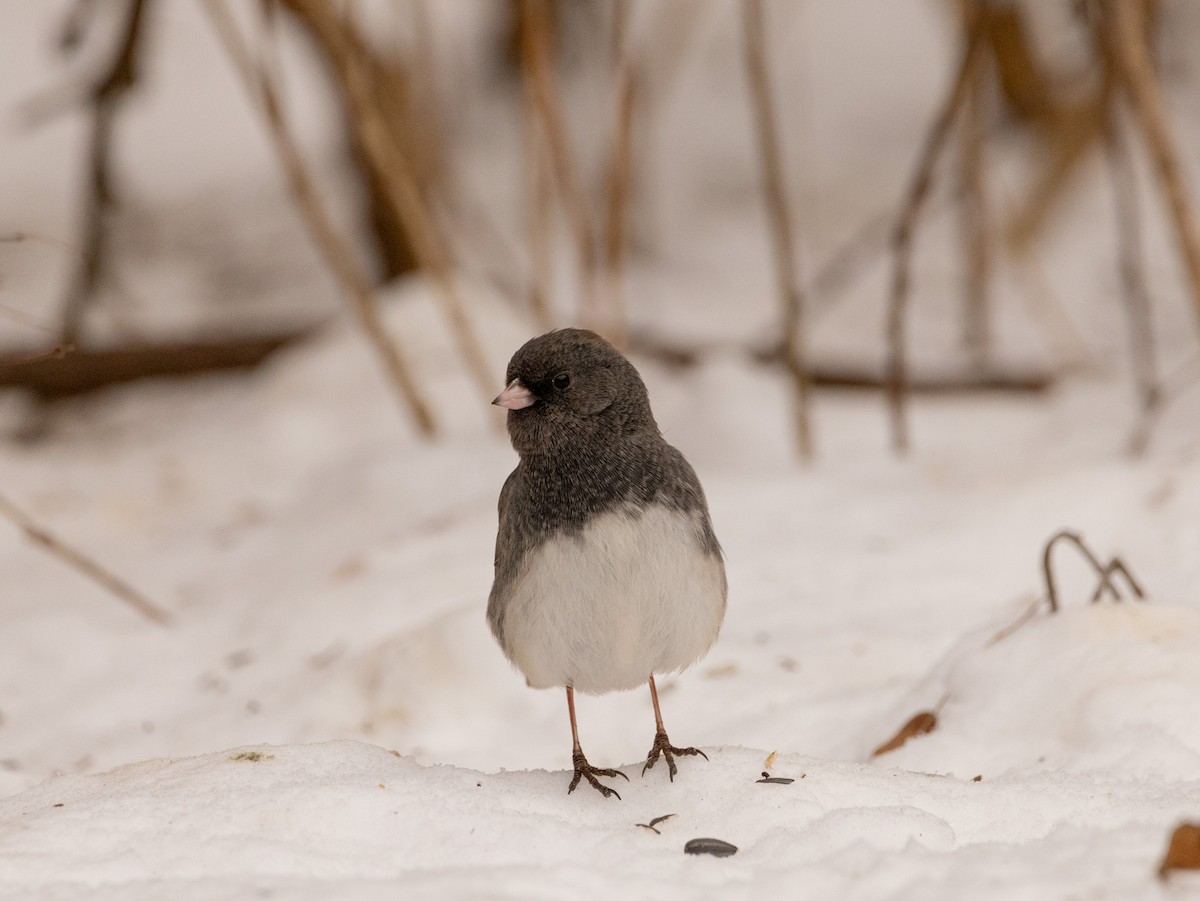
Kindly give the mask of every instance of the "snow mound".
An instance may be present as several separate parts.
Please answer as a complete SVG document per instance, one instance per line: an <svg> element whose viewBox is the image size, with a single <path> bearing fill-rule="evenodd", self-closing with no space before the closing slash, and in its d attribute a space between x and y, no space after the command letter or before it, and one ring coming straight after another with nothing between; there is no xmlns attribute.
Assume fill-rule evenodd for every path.
<svg viewBox="0 0 1200 901"><path fill-rule="evenodd" d="M41 898L212 898L278 894L301 898L355 898L432 896L537 897L694 897L716 889L743 897L782 896L803 885L810 897L901 898L1004 898L1018 887L1038 886L1045 896L1157 897L1154 872L1173 822L1200 807L1200 783L1044 772L976 781L781 754L773 761L773 775L795 779L790 785L758 783L766 752L734 747L708 748L710 762L686 759L674 784L661 772L628 765L622 800L604 799L586 787L567 795L568 772L529 771L491 774L447 766L426 767L376 746L344 741L313 745L256 746L188 758L145 761L96 775L58 777L0 803L0 895L12 890ZM724 839L740 849L726 859L684 855L684 842L702 835ZM650 829L638 826L666 813L675 815Z"/></svg>
<svg viewBox="0 0 1200 901"><path fill-rule="evenodd" d="M1200 613L1193 609L1130 603L1064 610L1055 616L1038 616L1007 635L965 638L930 674L912 701L938 710L938 727L887 755L887 762L926 771L987 776L1028 769L1091 771L1105 769L1125 775L1189 778L1200 772L1200 719L1196 715L1194 686L1200 683Z"/></svg>

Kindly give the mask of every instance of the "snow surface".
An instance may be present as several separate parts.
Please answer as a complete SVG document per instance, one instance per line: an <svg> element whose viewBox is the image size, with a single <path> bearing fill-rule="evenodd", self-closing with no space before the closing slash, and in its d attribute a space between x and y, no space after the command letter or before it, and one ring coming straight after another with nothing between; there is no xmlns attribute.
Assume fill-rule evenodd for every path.
<svg viewBox="0 0 1200 901"><path fill-rule="evenodd" d="M147 623L9 528L0 528L4 616L0 645L0 897L61 899L478 897L1153 898L1196 895L1200 877L1154 878L1172 828L1200 816L1200 391L1183 391L1166 411L1144 458L1124 452L1133 413L1110 240L1094 233L1111 216L1102 178L1074 198L1045 248L1046 277L1097 363L1044 397L924 398L914 408L915 453L891 459L879 397L831 392L817 396L818 464L795 465L783 382L733 346L765 335L775 309L754 180L736 92L735 23L714 3L700 29L698 50L665 106L656 149L658 255L632 263L635 323L716 346L699 367L679 372L639 358L661 426L699 470L728 559L730 608L718 645L695 669L660 685L667 727L675 743L702 745L711 760L684 758L674 784L661 767L638 776L654 730L646 691L578 699L583 745L593 764L623 766L620 802L583 787L568 796L569 736L562 693L529 691L496 649L484 621L499 486L515 461L494 411L465 376L429 288L416 279L387 293L387 316L433 401L444 437L423 443L402 418L358 332L341 318L251 376L133 386L59 408L37 445L14 440L36 410L5 396L0 488L55 532L95 556L172 612L168 629ZM154 326L338 310L336 296L290 213L258 128L227 71L211 82L184 76L221 58L192 4L168 4L160 12L163 78L130 112L140 138L124 149L133 207L124 237L143 258L123 270L136 297L108 301ZM790 140L813 258L895 198L944 74L944 20L930 3L811 4L780 25L779 40L805 40L810 54L778 65L807 107ZM6 122L3 227L69 238L79 120L69 118L31 133ZM957 295L953 223L932 217L918 264L919 365L944 363ZM1094 580L1067 548L1057 552L1064 612L1045 613L1041 544L1062 526L1076 527L1102 555L1119 553L1148 589L1147 601L1087 606ZM816 323L817 355L879 359L880 265ZM45 7L5 0L3 64L23 73L0 83L6 109L51 81ZM1167 371L1195 357L1195 319L1181 300L1173 246L1148 214L1149 267ZM64 260L42 244L0 245L0 303L30 311L53 309ZM470 271L461 278L499 384L506 359L534 327ZM1043 362L1055 356L1008 276L997 289L1004 357ZM938 728L875 760L870 753L919 710L937 710ZM519 172L489 144L468 171L503 194ZM707 835L739 846L727 859L683 855L684 842ZM299 124L316 159L324 152L317 101ZM702 129L685 164L670 159L690 127ZM167 144L154 144L155 122L179 126ZM45 337L5 318L6 337ZM887 79L865 64L890 53ZM658 834L636 825L669 813ZM758 784L763 769L794 783Z"/></svg>
<svg viewBox="0 0 1200 901"><path fill-rule="evenodd" d="M797 780L789 785L755 783L764 760L762 752L733 746L713 746L708 765L687 765L675 785L653 772L640 781L636 766L626 767L633 781L620 804L589 791L575 798L562 794L562 773L539 771L484 773L448 766L425 766L370 745L344 741L312 745L259 746L178 759L142 761L100 775L64 776L1 803L0 883L51 898L128 898L294 897L301 898L454 897L761 897L868 898L1161 897L1162 889L1146 876L1144 863L1159 851L1163 815L1180 815L1200 805L1200 785L1095 774L1073 779L1046 771L976 781L782 753L774 770ZM726 859L684 855L684 842L696 836L719 836L738 845L738 854ZM654 831L637 824L674 813Z"/></svg>

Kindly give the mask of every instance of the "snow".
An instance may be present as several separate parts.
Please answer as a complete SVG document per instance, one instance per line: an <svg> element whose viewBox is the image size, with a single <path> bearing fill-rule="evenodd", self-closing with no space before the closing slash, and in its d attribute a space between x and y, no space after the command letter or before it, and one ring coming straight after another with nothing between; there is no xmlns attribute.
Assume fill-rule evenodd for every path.
<svg viewBox="0 0 1200 901"><path fill-rule="evenodd" d="M577 699L583 745L592 764L623 768L620 802L583 787L568 796L570 738L562 693L528 690L494 644L485 622L498 489L514 462L495 411L464 374L430 288L417 278L387 291L384 311L432 401L443 437L424 443L405 420L354 324L339 317L252 375L127 387L57 409L40 444L15 440L35 410L17 397L0 398L5 434L0 489L58 535L87 551L172 613L167 629L150 624L6 526L0 529L4 624L0 639L0 897L52 899L485 897L1140 898L1185 897L1200 890L1200 876L1154 877L1173 827L1200 818L1200 520L1200 391L1182 391L1167 409L1143 458L1125 453L1133 411L1110 246L1091 226L1110 217L1102 179L1073 199L1046 245L1045 276L1097 364L1042 395L920 399L913 409L914 454L891 458L880 397L827 391L816 397L817 464L795 464L783 381L735 346L765 336L775 309L752 177L728 162L749 152L724 80L735 74L729 13L714 7L697 38L713 69L692 58L665 106L656 151L669 171L654 213L664 246L630 264L634 321L675 338L712 344L700 367L678 371L639 357L661 426L699 470L727 556L731 606L717 646L693 670L659 684L667 728L676 744L702 746L710 759L684 758L673 784L661 766L639 775L654 729L647 691ZM201 164L187 169L188 130L137 150L129 241L146 256L127 278L156 301L128 307L158 328L186 322L269 321L283 311L333 317L338 301L271 172L262 136L226 71L210 84L185 74L221 58L193 7L170 4L157 22L180 56L160 59L162 88L130 109L139 136L190 109ZM893 200L932 104L945 26L928 3L884 4L861 42L864 3L810 4L779 33L811 43L810 56L778 67L812 103L788 146L811 163L796 194L820 199L811 257ZM27 134L5 122L2 229L70 238L77 120ZM956 295L952 217L932 216L917 270L918 366L945 365ZM1118 554L1147 588L1147 600L1087 605L1095 580L1066 547L1055 554L1063 610L1050 616L1040 569L1042 543L1061 527L1077 528L1103 558ZM817 356L879 359L878 302L886 271L877 265L815 324ZM1180 296L1174 247L1147 213L1150 268L1167 371L1195 357L1195 321ZM53 309L64 261L44 245L0 245L0 303L34 313ZM460 278L495 374L534 327L471 271ZM6 110L56 74L14 36L47 34L44 7L7 2L4 61L24 74L0 83ZM1006 275L998 295L1003 358L1044 363L1055 355ZM716 110L685 167L664 162L702 103ZM906 38L913 71L876 85L861 60L901 48ZM918 711L936 711L937 728L876 759L871 753ZM293 83L307 149L322 159L321 106L299 103L315 88ZM722 838L740 849L726 859L684 855L686 840ZM471 163L475 181L502 180L506 154ZM856 77L841 97L814 90L842 68ZM712 198L695 194L696 174L721 170ZM45 337L4 318L5 339ZM792 784L757 783L764 769Z"/></svg>
<svg viewBox="0 0 1200 901"><path fill-rule="evenodd" d="M776 757L774 771L797 779L789 785L755 783L764 760L760 751L732 746L713 746L708 764L688 760L674 785L652 771L640 780L637 766L625 767L632 779L621 804L589 791L567 798L561 772L525 771L490 774L449 766L426 766L363 743L344 741L311 745L261 746L128 765L100 775L64 776L0 803L6 827L1 835L0 887L17 887L46 898L74 897L183 898L278 895L303 898L379 897L401 889L408 897L596 897L696 896L718 891L729 897L946 897L1009 898L1034 885L1023 897L1161 897L1141 863L1159 853L1163 815L1183 815L1200 803L1200 784L1104 775L1068 776L1038 771L980 781L788 754ZM739 847L734 857L719 859L683 854L686 839L719 836ZM653 831L637 824L674 813ZM1078 821L1063 820L1063 810L1079 811Z"/></svg>

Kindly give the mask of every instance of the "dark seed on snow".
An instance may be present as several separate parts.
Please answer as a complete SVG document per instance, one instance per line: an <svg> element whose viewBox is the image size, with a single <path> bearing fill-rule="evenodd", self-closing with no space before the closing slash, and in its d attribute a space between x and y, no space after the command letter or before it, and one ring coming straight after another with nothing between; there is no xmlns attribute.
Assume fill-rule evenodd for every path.
<svg viewBox="0 0 1200 901"><path fill-rule="evenodd" d="M784 777L771 777L767 771L762 771L762 778L756 781L757 783L774 784L790 784L796 781L792 778Z"/></svg>
<svg viewBox="0 0 1200 901"><path fill-rule="evenodd" d="M697 838L687 842L684 847L685 854L707 854L719 857L725 857L730 856L737 852L737 847L730 843L719 839L711 838Z"/></svg>

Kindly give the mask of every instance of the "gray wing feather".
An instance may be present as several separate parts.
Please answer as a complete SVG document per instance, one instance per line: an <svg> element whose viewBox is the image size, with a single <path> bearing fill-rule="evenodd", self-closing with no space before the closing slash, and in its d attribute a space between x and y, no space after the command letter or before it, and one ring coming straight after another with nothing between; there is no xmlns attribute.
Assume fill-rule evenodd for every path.
<svg viewBox="0 0 1200 901"><path fill-rule="evenodd" d="M519 466L507 478L501 490L498 503L498 527L494 558L494 581L490 592L487 613L488 622L494 635L502 648L506 648L503 631L504 612L509 596L508 590L512 584L521 554L519 535L514 523L514 518L509 515L511 502L519 471Z"/></svg>

